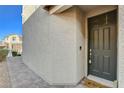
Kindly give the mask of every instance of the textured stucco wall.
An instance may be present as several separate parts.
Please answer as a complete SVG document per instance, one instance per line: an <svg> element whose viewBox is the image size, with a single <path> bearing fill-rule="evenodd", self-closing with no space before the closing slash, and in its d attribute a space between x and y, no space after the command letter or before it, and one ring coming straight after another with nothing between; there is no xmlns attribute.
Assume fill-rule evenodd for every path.
<svg viewBox="0 0 124 93"><path fill-rule="evenodd" d="M76 11L79 10L75 7L73 7L62 13L53 15L49 15L46 11L41 8L40 8L24 23L23 28L23 60L25 64L26 64L33 70L43 78L51 84L76 84L81 78L82 75L83 77L83 67L81 60L83 58L79 58L79 61L77 56L77 54L83 56L79 51L79 43L81 43L81 45L83 45L82 41L80 41L84 38L80 34L82 30L81 23L78 21L82 19L80 15L79 17L79 12ZM83 46L82 47L82 51L80 52L83 52ZM79 42L78 39L81 39ZM76 24L77 22L77 26ZM77 61L78 59L78 63Z"/></svg>
<svg viewBox="0 0 124 93"><path fill-rule="evenodd" d="M50 47L51 47L52 63L52 71L53 69L52 75L53 81L51 81L55 84L71 84L76 83L75 79L76 75L75 76L76 66L76 52L75 54L76 46L76 39L75 41L76 34L75 36L76 31L76 27L75 23L76 19L76 12L75 8L72 8L64 12L59 14L55 14L50 16L50 26L49 24L50 34L49 32L51 42Z"/></svg>
<svg viewBox="0 0 124 93"><path fill-rule="evenodd" d="M37 9L38 7L39 9L40 5L23 5L23 11L22 16L23 18L22 23L24 23Z"/></svg>
<svg viewBox="0 0 124 93"><path fill-rule="evenodd" d="M50 82L52 81L52 69L51 64L52 66L51 59L50 50L51 44L50 46L49 29L49 14L44 10L40 8L39 9L35 11L35 13L31 15L31 16L23 25L23 53L22 55L24 63L28 65L31 69L47 81Z"/></svg>
<svg viewBox="0 0 124 93"><path fill-rule="evenodd" d="M124 87L124 51L123 53L124 49L124 5L119 5L118 8L118 87Z"/></svg>
<svg viewBox="0 0 124 93"><path fill-rule="evenodd" d="M76 27L76 53L77 51L76 56L76 75L77 81L78 83L80 79L81 80L84 76L84 72L85 60L85 13L82 11L77 7L76 8L76 25L75 23ZM82 47L81 51L80 48L80 47Z"/></svg>

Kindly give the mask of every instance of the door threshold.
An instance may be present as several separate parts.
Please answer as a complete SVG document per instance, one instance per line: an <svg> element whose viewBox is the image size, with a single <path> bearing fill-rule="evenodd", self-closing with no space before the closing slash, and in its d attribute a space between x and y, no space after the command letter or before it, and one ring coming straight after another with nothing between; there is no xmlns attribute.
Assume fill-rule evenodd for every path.
<svg viewBox="0 0 124 93"><path fill-rule="evenodd" d="M112 81L107 80L102 78L91 75L88 75L87 78L91 80L95 81L104 85L109 86L107 87L117 88L117 83Z"/></svg>

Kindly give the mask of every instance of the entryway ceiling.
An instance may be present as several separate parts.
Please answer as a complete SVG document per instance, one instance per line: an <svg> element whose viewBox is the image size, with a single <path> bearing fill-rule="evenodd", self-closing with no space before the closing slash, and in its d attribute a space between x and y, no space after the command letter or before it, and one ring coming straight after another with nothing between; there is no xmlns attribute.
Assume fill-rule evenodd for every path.
<svg viewBox="0 0 124 93"><path fill-rule="evenodd" d="M116 5L78 5L78 6L82 11L87 12L88 12L94 9L102 7L107 7L112 6L116 7Z"/></svg>
<svg viewBox="0 0 124 93"><path fill-rule="evenodd" d="M80 5L78 6L82 11L86 12L90 12L89 11L99 7L103 5Z"/></svg>

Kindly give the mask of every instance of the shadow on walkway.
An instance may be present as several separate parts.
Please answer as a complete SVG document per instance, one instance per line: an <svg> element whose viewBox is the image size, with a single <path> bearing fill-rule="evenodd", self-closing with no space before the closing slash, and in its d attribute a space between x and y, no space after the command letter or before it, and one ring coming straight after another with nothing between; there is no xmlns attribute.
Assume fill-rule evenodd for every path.
<svg viewBox="0 0 124 93"><path fill-rule="evenodd" d="M9 72L11 83L12 87L15 88L67 88L78 87L82 87L81 85L77 86L66 86L68 85L60 86L56 86L50 85L40 77L27 67L22 61L21 57L10 57L12 58L8 58L7 61Z"/></svg>

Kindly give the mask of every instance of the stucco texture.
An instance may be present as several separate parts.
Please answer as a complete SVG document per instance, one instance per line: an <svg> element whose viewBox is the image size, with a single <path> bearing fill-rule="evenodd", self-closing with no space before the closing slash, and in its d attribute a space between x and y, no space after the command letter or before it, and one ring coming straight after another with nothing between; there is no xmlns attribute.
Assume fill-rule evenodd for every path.
<svg viewBox="0 0 124 93"><path fill-rule="evenodd" d="M23 53L22 58L23 56L23 62L35 72L48 82L53 85L63 85L77 84L84 75L83 66L83 62L81 62L83 54L79 53L84 51L83 42L84 42L83 37L83 31L81 19L83 21L81 17L79 17L83 15L78 12L79 11L77 7L73 7L59 14L50 15L49 13L41 8L37 9L33 15L24 23L23 28ZM82 50L80 52L79 47L82 46ZM81 54L81 57L76 56ZM77 40L80 39L80 41Z"/></svg>

